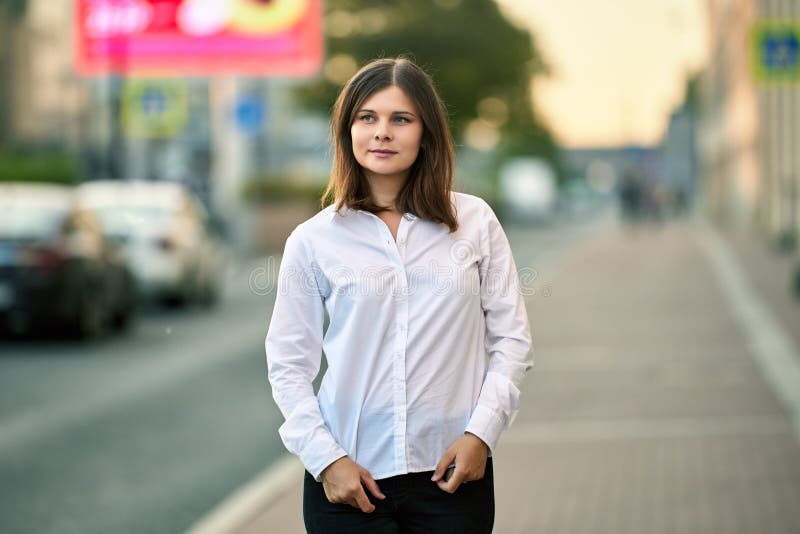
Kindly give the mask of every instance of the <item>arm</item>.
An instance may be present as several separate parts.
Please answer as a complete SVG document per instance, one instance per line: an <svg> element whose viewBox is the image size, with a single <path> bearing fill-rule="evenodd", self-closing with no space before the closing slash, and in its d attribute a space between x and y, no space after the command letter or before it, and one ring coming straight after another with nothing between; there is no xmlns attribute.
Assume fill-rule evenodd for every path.
<svg viewBox="0 0 800 534"><path fill-rule="evenodd" d="M517 414L519 405L520 386L525 373L532 367L532 360L529 356L531 341L527 313L520 289L516 269L508 240L491 208L484 203L484 220L482 224L480 273L481 289L481 303L485 318L485 349L490 356L489 365L477 403L465 431L444 454L436 468L432 478L442 490L452 494L462 483L483 478L488 454L496 448L501 432L510 426ZM457 465L450 480L444 481L443 476L451 462Z"/></svg>
<svg viewBox="0 0 800 534"><path fill-rule="evenodd" d="M519 405L520 387L525 374L534 364L529 354L531 346L531 336L524 299L520 291L518 275L508 240L494 213L488 205L484 203L484 220L482 225L480 274L481 284L481 302L484 313L486 329L485 348L490 357L488 368L477 404L465 431L479 437L492 452L497 445L501 432L509 427L518 413Z"/></svg>
<svg viewBox="0 0 800 534"><path fill-rule="evenodd" d="M311 383L320 369L324 317L323 296L317 283L311 257L299 233L296 229L287 240L279 272L277 297L265 343L269 381L271 385L273 397L285 420L279 429L281 438L288 451L299 456L310 473L319 481L321 472L328 466L348 453L336 442L324 421Z"/></svg>

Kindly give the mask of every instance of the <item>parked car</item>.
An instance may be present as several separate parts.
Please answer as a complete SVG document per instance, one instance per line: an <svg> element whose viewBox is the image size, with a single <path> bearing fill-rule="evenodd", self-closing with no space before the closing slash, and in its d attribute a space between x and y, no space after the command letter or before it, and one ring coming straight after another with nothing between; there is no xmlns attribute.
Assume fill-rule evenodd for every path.
<svg viewBox="0 0 800 534"><path fill-rule="evenodd" d="M97 217L75 204L74 189L66 186L23 184L0 184L0 297L0 326L13 333L36 332L37 327L46 332L53 328L64 330L83 338L99 336L112 326L119 328L127 325L134 309L135 295L133 278L116 244L104 237Z"/></svg>
<svg viewBox="0 0 800 534"><path fill-rule="evenodd" d="M540 223L550 223L555 215L557 196L558 192L555 173L548 162L540 158L526 157L510 159L500 168L499 185L499 192L504 214L507 218L523 222Z"/></svg>
<svg viewBox="0 0 800 534"><path fill-rule="evenodd" d="M129 265L135 277L140 297L149 300L155 300L178 304L194 301L209 305L216 301L219 289L219 277L222 261L221 246L210 227L207 211L196 196L180 184L171 182L122 181L103 180L84 183L78 187L79 202L98 216L105 232L123 245Z"/></svg>

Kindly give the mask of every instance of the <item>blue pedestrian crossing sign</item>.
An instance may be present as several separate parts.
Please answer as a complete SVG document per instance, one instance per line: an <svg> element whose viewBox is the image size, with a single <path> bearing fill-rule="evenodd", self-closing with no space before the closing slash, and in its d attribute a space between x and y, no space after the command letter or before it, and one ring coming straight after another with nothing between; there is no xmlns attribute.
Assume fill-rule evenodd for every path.
<svg viewBox="0 0 800 534"><path fill-rule="evenodd" d="M234 112L238 128L244 133L250 135L256 135L260 133L263 127L265 120L265 110L262 100L259 95L254 94L241 97L236 104Z"/></svg>
<svg viewBox="0 0 800 534"><path fill-rule="evenodd" d="M122 93L121 111L122 115L121 120L123 130L132 137L155 138L167 138L175 136L183 130L188 119L188 88L185 82L180 80L164 80L130 79L125 81Z"/></svg>
<svg viewBox="0 0 800 534"><path fill-rule="evenodd" d="M757 22L752 32L752 38L751 57L754 76L760 82L768 83L773 82L786 82L795 83L800 82L800 21L786 21Z"/></svg>

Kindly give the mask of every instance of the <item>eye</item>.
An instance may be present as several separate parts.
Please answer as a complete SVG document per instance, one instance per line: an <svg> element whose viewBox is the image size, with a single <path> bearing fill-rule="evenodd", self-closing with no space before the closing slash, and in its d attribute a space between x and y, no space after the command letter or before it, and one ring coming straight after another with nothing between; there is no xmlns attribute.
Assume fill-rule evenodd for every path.
<svg viewBox="0 0 800 534"><path fill-rule="evenodd" d="M359 116L359 120L365 122L373 122L374 120L374 116L370 114L364 114Z"/></svg>
<svg viewBox="0 0 800 534"><path fill-rule="evenodd" d="M411 121L406 117L402 116L398 116L393 119L397 122L406 123L410 123Z"/></svg>

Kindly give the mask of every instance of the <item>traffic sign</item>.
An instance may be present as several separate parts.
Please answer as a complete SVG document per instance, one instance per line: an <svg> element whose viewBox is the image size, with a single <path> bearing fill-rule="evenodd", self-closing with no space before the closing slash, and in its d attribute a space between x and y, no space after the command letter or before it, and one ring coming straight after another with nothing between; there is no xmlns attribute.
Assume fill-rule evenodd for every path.
<svg viewBox="0 0 800 534"><path fill-rule="evenodd" d="M780 82L786 82L795 83L800 82L800 21L784 20L786 21L759 21L752 30L751 60L754 76L761 83Z"/></svg>
<svg viewBox="0 0 800 534"><path fill-rule="evenodd" d="M185 82L178 80L159 80L131 79L126 81L122 92L121 121L123 129L127 134L134 137L155 138L164 138L171 137L183 130L188 118L188 90Z"/></svg>
<svg viewBox="0 0 800 534"><path fill-rule="evenodd" d="M261 130L264 124L265 114L264 106L261 97L256 94L241 97L237 103L235 109L235 116L237 125L242 132L249 135L257 135Z"/></svg>

